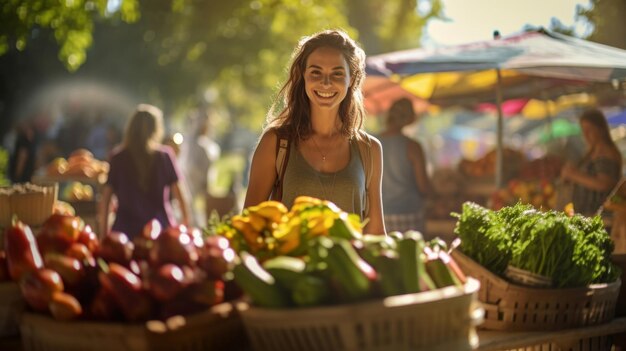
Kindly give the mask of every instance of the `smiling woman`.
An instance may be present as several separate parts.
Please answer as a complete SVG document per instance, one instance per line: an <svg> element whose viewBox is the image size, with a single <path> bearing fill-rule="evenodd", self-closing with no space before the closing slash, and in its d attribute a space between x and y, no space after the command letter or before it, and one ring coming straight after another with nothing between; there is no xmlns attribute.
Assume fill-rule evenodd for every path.
<svg viewBox="0 0 626 351"><path fill-rule="evenodd" d="M336 30L327 30L302 39L294 52L288 80L279 92L278 99L267 115L267 125L254 152L250 172L250 180L244 206L248 207L269 199L281 201L290 208L296 197L304 195L325 199L333 202L345 211L360 214L363 219L369 218L364 232L381 234L385 232L381 199L382 151L379 141L362 130L364 111L361 87L364 77L365 56L362 50L346 33ZM284 109L278 113L274 113L280 99L284 100ZM278 155L284 155L284 160Z"/></svg>

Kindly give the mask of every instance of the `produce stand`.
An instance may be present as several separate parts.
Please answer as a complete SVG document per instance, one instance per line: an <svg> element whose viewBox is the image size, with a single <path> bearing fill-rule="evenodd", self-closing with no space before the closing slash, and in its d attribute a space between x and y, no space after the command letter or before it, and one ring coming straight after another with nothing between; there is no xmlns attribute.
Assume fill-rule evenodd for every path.
<svg viewBox="0 0 626 351"><path fill-rule="evenodd" d="M62 200L61 197L62 188L72 182L77 182L88 185L93 186L93 196L91 200L71 201L64 200L67 202L74 208L77 216L79 216L96 231L98 227L97 214L97 205L102 186L106 183L106 175L100 173L100 176L92 178L81 176L55 175L40 174L33 176L32 182L46 184L55 182L59 184L59 199Z"/></svg>
<svg viewBox="0 0 626 351"><path fill-rule="evenodd" d="M464 288L450 287L425 292L395 296L384 299L344 305L287 310L256 308L244 305L240 307L244 324L254 350L260 351L265 350L381 350L471 350L477 346L475 326L481 320L482 309L473 309L475 296L479 286L476 280L470 279Z"/></svg>

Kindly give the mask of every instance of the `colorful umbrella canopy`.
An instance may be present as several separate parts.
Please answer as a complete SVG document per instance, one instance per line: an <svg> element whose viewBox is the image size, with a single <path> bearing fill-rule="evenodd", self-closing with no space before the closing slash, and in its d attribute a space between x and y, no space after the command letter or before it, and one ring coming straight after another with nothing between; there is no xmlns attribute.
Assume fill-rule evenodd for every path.
<svg viewBox="0 0 626 351"><path fill-rule="evenodd" d="M621 112L607 117L607 121L611 127L615 127L623 125L626 125L626 109Z"/></svg>
<svg viewBox="0 0 626 351"><path fill-rule="evenodd" d="M413 49L369 57L367 61L370 73L377 72L386 76L399 75L404 77L422 73L445 72L473 72L498 69L511 71L503 74L503 79L520 80L522 76L529 76L584 81L608 82L614 79L626 79L626 51L619 49L544 30L538 30L519 34L504 38L434 49ZM450 83L474 83L477 87L488 86L495 83L493 75L478 76L474 79L460 78L454 75L449 75L442 78Z"/></svg>
<svg viewBox="0 0 626 351"><path fill-rule="evenodd" d="M584 93L577 93L579 94L564 95L552 100L526 99L515 99L504 101L501 106L502 112L505 117L520 115L526 118L533 119L541 119L556 116L563 112L571 109L591 107L596 105L596 98L590 94ZM497 106L492 103L481 103L477 105L476 110L480 112L491 113L497 112Z"/></svg>
<svg viewBox="0 0 626 351"><path fill-rule="evenodd" d="M499 39L434 49L412 49L369 57L367 61L368 73L370 77L378 75L400 84L404 89L435 104L462 104L482 102L495 102L498 110L498 164L495 183L500 187L502 178L502 101L506 99L539 97L543 99L586 90L588 85L599 82L610 83L614 80L626 80L626 51L544 30L538 30ZM368 91L364 91L367 100Z"/></svg>

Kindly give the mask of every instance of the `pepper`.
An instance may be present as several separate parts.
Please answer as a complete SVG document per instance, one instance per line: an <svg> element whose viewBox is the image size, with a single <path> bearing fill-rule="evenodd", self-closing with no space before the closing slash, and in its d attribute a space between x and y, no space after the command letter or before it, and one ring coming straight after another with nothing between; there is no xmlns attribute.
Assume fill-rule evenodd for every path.
<svg viewBox="0 0 626 351"><path fill-rule="evenodd" d="M43 267L43 261L34 236L30 227L19 220L14 216L12 221L12 225L5 230L4 236L4 247L6 252L9 274L12 280L19 281L23 274L29 271L35 271Z"/></svg>

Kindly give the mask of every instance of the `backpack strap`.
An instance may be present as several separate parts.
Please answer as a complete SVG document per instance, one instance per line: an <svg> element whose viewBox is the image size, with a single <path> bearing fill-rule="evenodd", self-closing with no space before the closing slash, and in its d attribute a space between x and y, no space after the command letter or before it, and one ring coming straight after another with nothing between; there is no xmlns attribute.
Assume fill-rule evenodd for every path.
<svg viewBox="0 0 626 351"><path fill-rule="evenodd" d="M373 165L371 151L372 142L369 135L363 131L359 131L361 138L357 139L359 151L365 174L365 207L363 210L363 219L369 214L369 193L371 180L373 172Z"/></svg>
<svg viewBox="0 0 626 351"><path fill-rule="evenodd" d="M275 164L276 166L276 172L277 176L271 196L271 200L281 201L282 199L283 181L284 175L288 161L288 154L290 145L289 140L278 135L277 138L276 153L277 155Z"/></svg>

